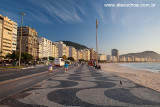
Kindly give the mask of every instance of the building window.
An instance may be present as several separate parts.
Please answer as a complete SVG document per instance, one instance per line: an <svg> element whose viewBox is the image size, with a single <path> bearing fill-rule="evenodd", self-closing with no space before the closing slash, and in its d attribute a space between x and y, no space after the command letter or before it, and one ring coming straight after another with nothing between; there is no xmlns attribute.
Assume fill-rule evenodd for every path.
<svg viewBox="0 0 160 107"><path fill-rule="evenodd" d="M6 51L10 51L12 50L4 49L2 50Z"/></svg>
<svg viewBox="0 0 160 107"><path fill-rule="evenodd" d="M3 45L3 47L11 48L12 47L8 46Z"/></svg>
<svg viewBox="0 0 160 107"><path fill-rule="evenodd" d="M7 30L9 31L13 31L12 30L5 27L3 28Z"/></svg>

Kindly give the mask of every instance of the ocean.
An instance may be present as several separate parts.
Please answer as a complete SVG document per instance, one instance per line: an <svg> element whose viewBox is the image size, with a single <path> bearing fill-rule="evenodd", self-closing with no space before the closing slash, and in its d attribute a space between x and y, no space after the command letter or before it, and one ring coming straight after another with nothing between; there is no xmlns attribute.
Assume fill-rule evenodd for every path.
<svg viewBox="0 0 160 107"><path fill-rule="evenodd" d="M123 64L118 64L121 66L127 67L128 68L137 69L144 70L156 73L160 73L160 63L127 63Z"/></svg>

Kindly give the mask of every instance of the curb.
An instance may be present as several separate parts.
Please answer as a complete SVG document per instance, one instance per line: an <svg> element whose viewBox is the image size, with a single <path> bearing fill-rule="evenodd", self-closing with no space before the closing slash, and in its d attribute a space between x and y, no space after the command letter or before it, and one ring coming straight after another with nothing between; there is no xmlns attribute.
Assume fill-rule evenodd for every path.
<svg viewBox="0 0 160 107"><path fill-rule="evenodd" d="M38 64L37 66L33 66L21 68L1 68L0 71L13 70L26 69L34 68L39 67L40 67ZM44 66L45 66L45 65L44 64ZM43 67L43 66L42 65L42 67Z"/></svg>

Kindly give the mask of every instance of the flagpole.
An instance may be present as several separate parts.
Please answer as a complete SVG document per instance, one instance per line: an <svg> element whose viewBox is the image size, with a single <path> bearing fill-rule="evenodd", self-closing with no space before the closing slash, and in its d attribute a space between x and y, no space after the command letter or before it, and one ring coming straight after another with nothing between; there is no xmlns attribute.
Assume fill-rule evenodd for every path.
<svg viewBox="0 0 160 107"><path fill-rule="evenodd" d="M96 51L97 55L95 56L97 56L96 60L96 64L98 67L98 45L97 32L98 24L98 20L96 18Z"/></svg>

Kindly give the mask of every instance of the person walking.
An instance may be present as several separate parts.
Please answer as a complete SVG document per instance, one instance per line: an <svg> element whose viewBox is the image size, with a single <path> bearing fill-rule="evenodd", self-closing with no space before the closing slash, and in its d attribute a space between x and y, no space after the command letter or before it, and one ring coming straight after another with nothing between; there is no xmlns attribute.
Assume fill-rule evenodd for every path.
<svg viewBox="0 0 160 107"><path fill-rule="evenodd" d="M68 71L68 65L65 61L65 72Z"/></svg>
<svg viewBox="0 0 160 107"><path fill-rule="evenodd" d="M52 63L51 61L48 67L49 71L47 72L52 74L53 70Z"/></svg>

